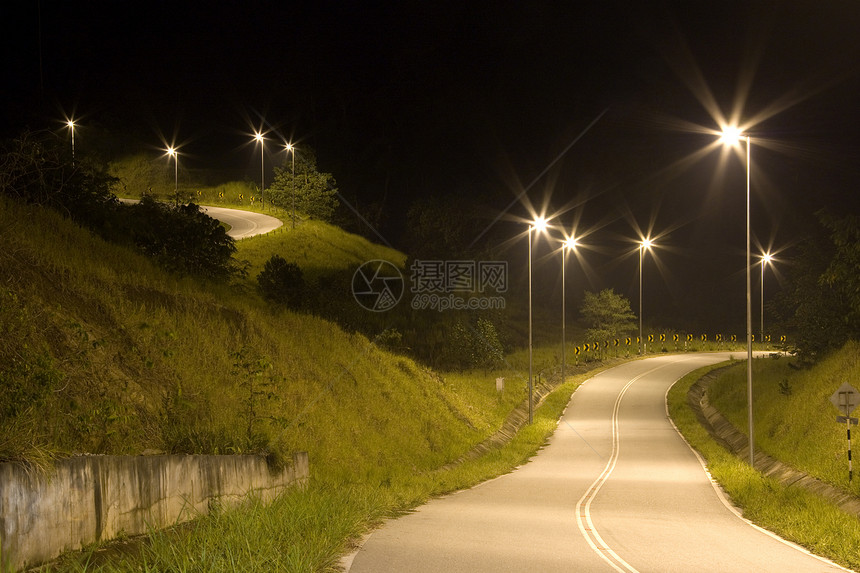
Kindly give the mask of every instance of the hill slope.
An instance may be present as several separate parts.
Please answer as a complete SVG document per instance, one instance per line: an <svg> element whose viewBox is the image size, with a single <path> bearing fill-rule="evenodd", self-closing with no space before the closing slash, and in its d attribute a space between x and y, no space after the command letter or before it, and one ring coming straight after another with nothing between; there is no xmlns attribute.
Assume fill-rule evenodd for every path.
<svg viewBox="0 0 860 573"><path fill-rule="evenodd" d="M490 419L442 379L406 358L381 351L364 336L346 333L329 321L268 307L248 287L203 284L169 275L138 254L104 242L52 212L0 199L0 366L0 459L38 460L43 456L88 453L138 454L148 450L207 453L263 451L282 456L298 450L309 451L312 467L335 479L360 476L379 480L396 472L423 472L455 458L493 430Z"/></svg>
<svg viewBox="0 0 860 573"><path fill-rule="evenodd" d="M849 483L848 474L846 426L835 421L839 411L830 402L831 395L846 381L857 387L860 376L860 343L850 342L810 368L799 370L793 366L790 359L754 361L753 380L754 423L756 447L806 473L860 496L860 484L856 479ZM748 435L746 385L746 370L742 367L735 367L719 378L709 388L710 401L737 428Z"/></svg>

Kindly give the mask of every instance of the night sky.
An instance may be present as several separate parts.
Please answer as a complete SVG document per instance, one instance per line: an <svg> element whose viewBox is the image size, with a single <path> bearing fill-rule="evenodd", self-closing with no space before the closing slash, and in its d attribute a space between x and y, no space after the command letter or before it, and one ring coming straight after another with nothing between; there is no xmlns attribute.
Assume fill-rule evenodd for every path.
<svg viewBox="0 0 860 573"><path fill-rule="evenodd" d="M288 140L315 148L321 169L335 174L342 194L360 208L375 204L383 209L375 232L398 247L408 206L417 198L469 198L481 205L474 232L484 240L516 237L530 211L560 213L557 223L588 234L583 266L571 272L572 289L613 287L637 301L638 259L633 238L649 231L662 245L646 263L646 296L659 320L678 324L734 315L744 305L745 171L743 157L713 147L720 118L735 118L752 138L752 209L755 254L761 244L789 255L822 206L857 213L860 162L860 3L853 0L777 2L545 2L55 2L44 0L1 7L4 49L2 136L14 135L23 128L60 130L63 114L79 119L78 146L87 147L87 124L154 148L164 140L183 144L183 169L218 169L227 177L259 180L259 150L249 143L251 132L262 127L272 141L267 165L287 160L273 142ZM558 266L553 259L541 261L546 297L557 290ZM502 255L518 260L526 253L523 239L499 244ZM767 293L779 287L770 274Z"/></svg>

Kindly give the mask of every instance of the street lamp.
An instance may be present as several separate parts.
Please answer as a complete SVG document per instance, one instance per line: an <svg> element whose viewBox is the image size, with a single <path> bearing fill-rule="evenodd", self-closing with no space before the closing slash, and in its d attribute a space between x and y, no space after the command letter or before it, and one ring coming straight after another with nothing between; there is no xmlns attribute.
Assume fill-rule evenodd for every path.
<svg viewBox="0 0 860 573"><path fill-rule="evenodd" d="M74 137L75 123L73 119L66 120L71 133L71 145L72 165L74 165L75 159L75 139Z"/></svg>
<svg viewBox="0 0 860 573"><path fill-rule="evenodd" d="M256 141L260 143L261 149L261 205L264 205L264 144L265 140L263 136L262 132L255 132L254 137Z"/></svg>
<svg viewBox="0 0 860 573"><path fill-rule="evenodd" d="M760 341L764 343L764 276L765 266L773 261L773 256L768 252L766 252L761 255L761 320Z"/></svg>
<svg viewBox="0 0 860 573"><path fill-rule="evenodd" d="M528 421L530 425L533 420L533 323L532 300L532 230L543 232L547 226L547 220L543 217L538 217L529 225L528 232L528 316L529 327L528 331L529 357L528 396L529 400L528 407Z"/></svg>
<svg viewBox="0 0 860 573"><path fill-rule="evenodd" d="M578 245L576 237L570 237L563 242L562 249L562 341L561 364L561 383L564 384L565 380L565 370L566 362L565 357L566 335L566 311L565 280L565 261L568 250L575 250Z"/></svg>
<svg viewBox="0 0 860 573"><path fill-rule="evenodd" d="M750 154L750 136L743 134L735 125L723 129L720 140L725 145L734 146L738 144L740 140L744 140L746 149L746 307L747 351L747 383L748 405L749 447L749 457L750 465L754 467L754 432L753 409L752 376L752 333L751 290L751 260L750 237L750 171L751 167Z"/></svg>
<svg viewBox="0 0 860 573"><path fill-rule="evenodd" d="M292 228L295 229L295 147L290 143L286 143L285 148L291 155L292 164L291 187L292 218Z"/></svg>
<svg viewBox="0 0 860 573"><path fill-rule="evenodd" d="M175 190L174 194L176 207L178 205L178 201L179 197L178 190L178 154L177 150L173 146L169 146L166 150L169 156L173 157L175 166Z"/></svg>
<svg viewBox="0 0 860 573"><path fill-rule="evenodd" d="M649 250L653 246L653 242L649 236L640 241L639 244L639 300L640 304L639 313L639 330L640 354L646 354L647 352L643 335L643 261L645 250Z"/></svg>

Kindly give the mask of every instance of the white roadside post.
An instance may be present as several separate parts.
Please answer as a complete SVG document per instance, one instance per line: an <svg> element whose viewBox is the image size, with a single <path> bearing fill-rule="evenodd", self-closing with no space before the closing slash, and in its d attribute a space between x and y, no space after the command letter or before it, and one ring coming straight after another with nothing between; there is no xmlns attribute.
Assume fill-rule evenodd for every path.
<svg viewBox="0 0 860 573"><path fill-rule="evenodd" d="M860 392L850 384L846 382L830 397L831 402L841 411L844 413L844 416L837 416L837 423L846 423L848 447L847 452L849 476L849 483L853 480L853 474L851 444L851 425L858 425L858 418L849 417L860 401Z"/></svg>

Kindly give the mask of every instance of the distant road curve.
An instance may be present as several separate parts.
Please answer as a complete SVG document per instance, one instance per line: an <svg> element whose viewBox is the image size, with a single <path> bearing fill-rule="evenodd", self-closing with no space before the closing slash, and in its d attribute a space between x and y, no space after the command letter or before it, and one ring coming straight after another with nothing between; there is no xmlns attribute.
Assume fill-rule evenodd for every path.
<svg viewBox="0 0 860 573"><path fill-rule="evenodd" d="M275 217L259 213L235 209L201 205L201 209L210 216L230 226L228 235L237 240L267 233L282 226L283 222Z"/></svg>
<svg viewBox="0 0 860 573"><path fill-rule="evenodd" d="M227 233L233 239L238 240L267 233L282 226L283 222L275 217L259 213L229 208L201 205L201 209L211 217L231 227ZM119 199L124 203L136 203L139 201L132 199Z"/></svg>

